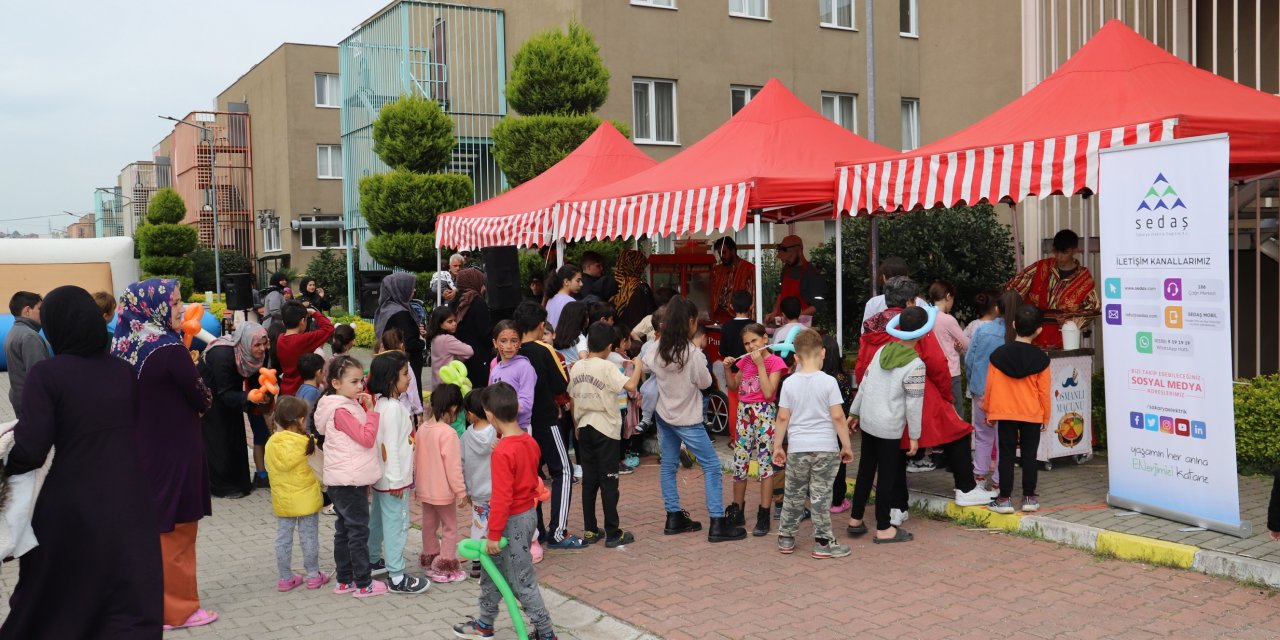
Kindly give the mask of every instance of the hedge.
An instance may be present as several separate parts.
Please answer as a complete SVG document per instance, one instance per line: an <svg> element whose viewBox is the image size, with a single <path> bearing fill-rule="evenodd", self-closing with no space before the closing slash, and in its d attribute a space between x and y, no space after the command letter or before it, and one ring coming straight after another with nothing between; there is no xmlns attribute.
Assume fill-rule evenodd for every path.
<svg viewBox="0 0 1280 640"><path fill-rule="evenodd" d="M149 201L146 213L146 222L150 224L176 224L181 223L185 216L187 210L185 202L179 194L171 188L164 188L153 194Z"/></svg>
<svg viewBox="0 0 1280 640"><path fill-rule="evenodd" d="M473 192L470 177L458 174L422 174L402 170L362 177L359 182L361 213L375 235L409 231L429 231L434 229L436 217L439 213L453 211L472 204Z"/></svg>
<svg viewBox="0 0 1280 640"><path fill-rule="evenodd" d="M152 274L190 274L192 269L192 260L184 256L152 255L145 254L140 260L140 264L143 271ZM192 280L191 288L184 287L184 291L194 291L194 280Z"/></svg>
<svg viewBox="0 0 1280 640"><path fill-rule="evenodd" d="M449 164L454 146L453 121L435 101L418 96L403 96L383 106L373 124L374 151L387 165L397 169L423 173L442 170Z"/></svg>
<svg viewBox="0 0 1280 640"><path fill-rule="evenodd" d="M610 75L599 54L599 48L591 34L581 23L574 20L569 23L567 33L556 27L534 35L515 53L512 62L512 73L506 88L506 96L511 107L522 114L578 114L594 112L604 104L608 96Z"/></svg>
<svg viewBox="0 0 1280 640"><path fill-rule="evenodd" d="M370 257L385 265L394 266L407 270L417 272L428 271L436 268L436 250L434 244L434 233L411 233L403 232L371 236L367 239L364 246Z"/></svg>
<svg viewBox="0 0 1280 640"><path fill-rule="evenodd" d="M601 122L599 116L589 115L535 115L516 118L504 118L492 128L495 159L512 185L516 186L536 176L557 163L575 149L594 132ZM630 130L626 125L615 121L613 125L625 136L630 136Z"/></svg>
<svg viewBox="0 0 1280 640"><path fill-rule="evenodd" d="M1280 376L1273 374L1242 381L1234 387L1235 432L1238 468L1240 473L1268 473L1280 466L1280 380Z"/></svg>
<svg viewBox="0 0 1280 640"><path fill-rule="evenodd" d="M140 228L137 232L141 255L165 256L186 256L194 251L198 244L198 236L196 228L190 225L170 224L149 224Z"/></svg>
<svg viewBox="0 0 1280 640"><path fill-rule="evenodd" d="M201 247L191 253L192 271L195 285L199 291L209 291L216 290L214 260L214 253L212 249ZM238 273L251 273L253 269L253 264L251 260L239 252L226 248L219 250L218 259L221 274Z"/></svg>

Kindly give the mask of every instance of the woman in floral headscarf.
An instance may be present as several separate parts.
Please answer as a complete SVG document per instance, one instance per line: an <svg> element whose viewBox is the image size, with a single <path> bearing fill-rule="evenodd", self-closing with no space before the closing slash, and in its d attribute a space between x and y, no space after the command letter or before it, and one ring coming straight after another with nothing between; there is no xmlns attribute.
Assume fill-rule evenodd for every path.
<svg viewBox="0 0 1280 640"><path fill-rule="evenodd" d="M245 413L256 409L248 397L245 380L252 380L253 387L257 385L258 370L263 366L269 344L266 329L257 323L245 322L231 335L217 339L206 348L197 366L205 385L212 391L213 401L210 411L203 416L202 427L211 492L214 497L242 498L252 491L253 486L249 469L245 428ZM263 404L271 401L265 398Z"/></svg>
<svg viewBox="0 0 1280 640"><path fill-rule="evenodd" d="M120 309L111 352L131 365L139 385L135 403L139 465L156 507L164 574L164 624L173 628L200 626L216 620L216 613L200 608L196 576L196 542L198 521L211 513L209 477L205 464L200 416L210 409L211 395L196 368L179 332L183 308L177 279L152 279L130 285L120 299Z"/></svg>

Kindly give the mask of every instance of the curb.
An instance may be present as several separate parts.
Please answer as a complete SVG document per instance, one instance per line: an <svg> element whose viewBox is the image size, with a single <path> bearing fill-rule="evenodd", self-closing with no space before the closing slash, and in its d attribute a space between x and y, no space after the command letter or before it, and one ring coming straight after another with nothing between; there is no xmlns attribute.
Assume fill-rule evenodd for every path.
<svg viewBox="0 0 1280 640"><path fill-rule="evenodd" d="M1208 575L1263 584L1271 588L1280 588L1280 564L1147 537L1113 531L1091 526L1057 520L1046 516L1014 514L996 514L983 507L959 507L951 500L935 495L911 491L909 501L911 505L931 514L944 516L949 519L976 522L985 527L1023 533L1053 542L1078 548L1094 553L1150 564L1191 570Z"/></svg>
<svg viewBox="0 0 1280 640"><path fill-rule="evenodd" d="M554 623L557 629L571 633L576 637L586 640L660 640L655 635L583 602L575 597L545 584L538 584L548 609L555 608Z"/></svg>

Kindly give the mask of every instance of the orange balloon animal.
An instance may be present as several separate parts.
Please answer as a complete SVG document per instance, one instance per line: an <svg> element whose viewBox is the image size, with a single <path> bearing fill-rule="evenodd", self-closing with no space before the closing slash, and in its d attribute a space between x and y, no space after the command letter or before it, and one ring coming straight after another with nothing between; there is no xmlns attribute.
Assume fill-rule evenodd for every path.
<svg viewBox="0 0 1280 640"><path fill-rule="evenodd" d="M189 349L194 338L199 337L206 345L212 342L214 337L203 329L201 322L204 314L204 308L202 304L198 303L191 303L186 306L183 313L182 327L183 339L184 345Z"/></svg>
<svg viewBox="0 0 1280 640"><path fill-rule="evenodd" d="M276 369L260 368L258 378L259 388L249 391L248 396L249 400L257 404L261 404L268 395L275 396L279 394L279 389Z"/></svg>

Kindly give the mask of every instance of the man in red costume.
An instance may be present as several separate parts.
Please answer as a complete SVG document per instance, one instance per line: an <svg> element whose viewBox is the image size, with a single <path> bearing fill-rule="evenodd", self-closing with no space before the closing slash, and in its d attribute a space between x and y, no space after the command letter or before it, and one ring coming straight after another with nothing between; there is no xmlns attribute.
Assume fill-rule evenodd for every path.
<svg viewBox="0 0 1280 640"><path fill-rule="evenodd" d="M742 290L754 293L755 266L738 256L736 243L732 237L724 236L714 241L712 248L717 261L711 272L710 293L710 318L716 323L722 325L735 316L731 303L732 296L737 291Z"/></svg>
<svg viewBox="0 0 1280 640"><path fill-rule="evenodd" d="M1075 257L1079 247L1079 236L1071 230L1061 230L1053 238L1053 256L1040 260L1022 270L1006 286L1021 294L1025 303L1034 305L1044 313L1046 321L1052 318L1055 322L1045 322L1034 344L1046 349L1062 349L1061 323L1073 319L1082 330L1087 327L1088 320L1098 312L1100 305L1092 274Z"/></svg>

